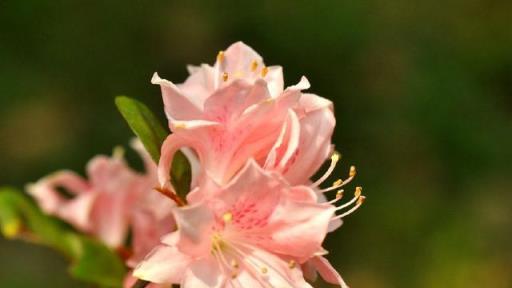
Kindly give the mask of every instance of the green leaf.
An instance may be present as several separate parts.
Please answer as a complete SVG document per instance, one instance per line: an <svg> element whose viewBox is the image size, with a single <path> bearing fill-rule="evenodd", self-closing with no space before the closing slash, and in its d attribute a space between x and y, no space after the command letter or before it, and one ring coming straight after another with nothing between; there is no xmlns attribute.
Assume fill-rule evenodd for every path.
<svg viewBox="0 0 512 288"><path fill-rule="evenodd" d="M163 127L156 117L146 105L134 99L124 96L117 96L115 102L118 109L134 133L141 141L149 153L152 157L154 161L158 163L160 156L160 148L163 142L169 133Z"/></svg>
<svg viewBox="0 0 512 288"><path fill-rule="evenodd" d="M122 260L112 251L101 243L84 235L79 234L66 224L59 220L43 213L30 198L17 189L2 186L0 190L0 227L3 235L8 238L18 238L50 247L62 253L71 260L70 273L78 279L106 287L121 287L126 270Z"/></svg>
<svg viewBox="0 0 512 288"><path fill-rule="evenodd" d="M118 96L115 100L118 109L134 133L141 141L156 163L159 162L161 145L169 133L165 130L156 117L146 105L134 99L124 96ZM191 170L190 163L182 152L178 151L174 157L170 174L173 186L180 197L184 199L190 190L191 174Z"/></svg>

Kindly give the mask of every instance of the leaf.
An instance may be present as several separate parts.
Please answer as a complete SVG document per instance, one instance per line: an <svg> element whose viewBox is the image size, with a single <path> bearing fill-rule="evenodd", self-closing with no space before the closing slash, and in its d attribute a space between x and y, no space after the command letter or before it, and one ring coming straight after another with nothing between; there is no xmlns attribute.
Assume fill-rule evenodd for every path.
<svg viewBox="0 0 512 288"><path fill-rule="evenodd" d="M121 287L126 272L122 260L112 251L101 243L95 240L76 232L66 224L55 218L44 214L31 199L17 189L2 186L0 190L0 227L3 235L9 238L18 238L50 247L62 253L71 260L70 273L78 279L106 287Z"/></svg>
<svg viewBox="0 0 512 288"><path fill-rule="evenodd" d="M191 167L189 162L185 155L179 151L177 152L174 157L170 174L171 174L171 181L174 188L178 196L183 199L186 199L186 196L190 190L191 179L192 177Z"/></svg>
<svg viewBox="0 0 512 288"><path fill-rule="evenodd" d="M162 126L156 117L146 105L136 100L126 96L117 96L115 100L118 109L134 133L141 141L156 163L159 162L161 145L169 133ZM191 169L190 164L185 155L179 150L175 155L170 173L173 186L180 197L184 199L187 194L190 190L191 174Z"/></svg>
<svg viewBox="0 0 512 288"><path fill-rule="evenodd" d="M117 96L115 102L118 109L136 136L140 139L144 146L155 162L158 163L160 156L160 148L163 142L169 133L162 126L156 117L146 105L134 99L124 96Z"/></svg>

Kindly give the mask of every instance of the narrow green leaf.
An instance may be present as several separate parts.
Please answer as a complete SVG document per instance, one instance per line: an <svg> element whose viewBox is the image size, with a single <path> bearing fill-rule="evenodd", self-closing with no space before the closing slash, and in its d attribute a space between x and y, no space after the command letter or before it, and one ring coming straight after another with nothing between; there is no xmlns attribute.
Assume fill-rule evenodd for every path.
<svg viewBox="0 0 512 288"><path fill-rule="evenodd" d="M169 133L165 130L156 117L146 105L134 99L124 96L118 96L115 100L117 107L132 130L139 138L156 163L159 161L161 145ZM187 194L190 190L191 174L191 170L190 163L182 152L178 151L175 156L172 164L172 168L170 172L172 183L178 195L184 200Z"/></svg>
<svg viewBox="0 0 512 288"><path fill-rule="evenodd" d="M163 142L169 133L162 126L156 117L146 105L134 99L124 96L117 96L115 102L118 109L134 133L141 141L154 160L154 161L158 163L160 156L160 148Z"/></svg>
<svg viewBox="0 0 512 288"><path fill-rule="evenodd" d="M191 180L192 176L190 164L188 160L184 154L179 151L177 152L173 160L171 172L170 171L171 177L171 181L174 188L179 197L186 200L186 196L190 190Z"/></svg>
<svg viewBox="0 0 512 288"><path fill-rule="evenodd" d="M4 236L11 238L17 238L51 247L67 256L71 260L70 273L78 279L106 287L121 287L124 275L126 271L122 260L112 251L101 243L86 236L79 234L66 224L59 220L43 213L29 197L17 189L2 186L0 190L0 227Z"/></svg>

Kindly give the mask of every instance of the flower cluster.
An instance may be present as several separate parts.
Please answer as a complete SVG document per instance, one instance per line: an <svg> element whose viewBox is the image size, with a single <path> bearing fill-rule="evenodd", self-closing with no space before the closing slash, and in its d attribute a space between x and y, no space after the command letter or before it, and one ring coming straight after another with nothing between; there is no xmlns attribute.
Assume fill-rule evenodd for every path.
<svg viewBox="0 0 512 288"><path fill-rule="evenodd" d="M352 180L356 173L355 167L350 167L349 176L325 187L324 183L334 171L340 156L334 149L331 139L335 124L332 102L314 94L303 92L311 86L304 76L297 85L285 88L281 66L266 66L261 56L240 41L218 53L215 65L188 66L190 75L183 84L178 84L162 79L155 73L151 82L160 85L166 114L172 132L163 143L158 168L151 160L139 142L134 143L146 164L146 174L141 174L129 169L120 156L94 158L88 165L88 180L66 171L51 175L30 186L28 190L38 201L43 210L67 221L78 229L94 235L114 249L129 248L128 266L134 268L133 277L152 283L152 287L167 287L171 284L178 284L185 288L220 287L311 287L307 280L314 280L318 273L325 281L347 287L343 280L324 256L329 253L321 246L326 235L339 227L343 218L360 207L365 199L358 186L351 200L341 205L343 186ZM184 152L192 168L190 190L185 198L178 197L170 178L173 159L178 151ZM326 161L331 161L327 171L315 181L310 180ZM133 232L133 240L129 247L125 247L128 230ZM62 195L60 186L75 196L70 199ZM332 190L335 194L329 201L325 195ZM126 282L131 284L136 280L129 276Z"/></svg>

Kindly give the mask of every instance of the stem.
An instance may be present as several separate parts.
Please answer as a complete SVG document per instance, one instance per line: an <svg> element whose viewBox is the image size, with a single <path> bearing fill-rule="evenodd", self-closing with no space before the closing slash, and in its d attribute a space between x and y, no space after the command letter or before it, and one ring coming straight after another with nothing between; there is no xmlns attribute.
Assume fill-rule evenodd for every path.
<svg viewBox="0 0 512 288"><path fill-rule="evenodd" d="M167 197L171 199L180 207L185 206L185 201L179 197L176 193L166 188L155 187L154 189L162 194Z"/></svg>
<svg viewBox="0 0 512 288"><path fill-rule="evenodd" d="M150 282L138 279L134 285L133 284L132 288L143 288L147 286L147 285L151 283Z"/></svg>

